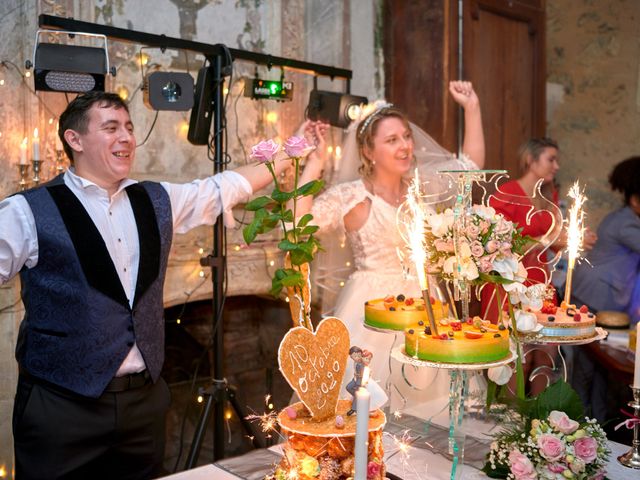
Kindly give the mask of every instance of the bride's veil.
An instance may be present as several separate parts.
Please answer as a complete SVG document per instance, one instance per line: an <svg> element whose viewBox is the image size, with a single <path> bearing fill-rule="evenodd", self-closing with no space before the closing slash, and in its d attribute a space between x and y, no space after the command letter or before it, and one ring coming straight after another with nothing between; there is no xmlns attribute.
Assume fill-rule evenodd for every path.
<svg viewBox="0 0 640 480"><path fill-rule="evenodd" d="M321 237L323 251L318 254L314 266L314 282L318 289L317 293L320 297L321 314L325 316L333 314L339 294L347 279L354 269L353 255L346 239L346 231L339 231ZM415 162L425 189L429 193L450 192L450 178L438 175L438 170L451 168L451 161L455 159L455 155L443 148L421 128L410 122L414 144ZM377 101L364 107L359 118L353 121L348 128L343 140L341 157L336 163L330 184L335 185L361 178L358 169L362 163L357 141L358 125L367 118L392 105L383 101Z"/></svg>

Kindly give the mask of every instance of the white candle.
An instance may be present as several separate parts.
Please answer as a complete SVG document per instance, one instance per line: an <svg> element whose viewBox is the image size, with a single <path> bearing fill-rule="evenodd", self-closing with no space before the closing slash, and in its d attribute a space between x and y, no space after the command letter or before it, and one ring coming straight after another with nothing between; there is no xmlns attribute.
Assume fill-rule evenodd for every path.
<svg viewBox="0 0 640 480"><path fill-rule="evenodd" d="M32 143L33 152L33 156L32 159L35 160L40 160L39 148L39 144L38 129L36 128L35 127L34 131Z"/></svg>
<svg viewBox="0 0 640 480"><path fill-rule="evenodd" d="M635 356L634 369L634 373L633 388L640 388L640 335L640 321L636 326L636 343Z"/></svg>
<svg viewBox="0 0 640 480"><path fill-rule="evenodd" d="M21 143L20 146L20 165L27 165L27 148L28 140L26 136Z"/></svg>
<svg viewBox="0 0 640 480"><path fill-rule="evenodd" d="M63 149L63 145L60 139L59 134L59 123L56 124L55 137L55 150L58 151L62 151Z"/></svg>
<svg viewBox="0 0 640 480"><path fill-rule="evenodd" d="M369 391L364 387L360 387L356 392L356 425L355 448L355 473L354 480L367 480L368 443L368 435L370 396Z"/></svg>

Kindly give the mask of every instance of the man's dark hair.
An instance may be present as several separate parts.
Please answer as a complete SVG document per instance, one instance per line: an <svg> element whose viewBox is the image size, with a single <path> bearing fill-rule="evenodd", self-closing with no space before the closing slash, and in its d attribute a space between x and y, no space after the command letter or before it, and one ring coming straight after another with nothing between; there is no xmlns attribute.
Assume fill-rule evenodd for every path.
<svg viewBox="0 0 640 480"><path fill-rule="evenodd" d="M362 353L362 349L360 347L356 346L351 346L349 350L349 355L351 355L354 353Z"/></svg>
<svg viewBox="0 0 640 480"><path fill-rule="evenodd" d="M614 167L609 176L609 182L612 190L622 192L625 198L625 204L628 205L632 196L635 195L640 195L640 156L634 156L620 162Z"/></svg>
<svg viewBox="0 0 640 480"><path fill-rule="evenodd" d="M79 95L74 100L70 102L65 110L60 116L59 121L58 135L63 145L64 150L72 165L74 164L73 151L64 138L64 133L68 128L86 134L89 121L89 111L94 104L98 103L101 108L113 108L117 109L122 108L129 112L127 104L116 94L107 92L95 91Z"/></svg>

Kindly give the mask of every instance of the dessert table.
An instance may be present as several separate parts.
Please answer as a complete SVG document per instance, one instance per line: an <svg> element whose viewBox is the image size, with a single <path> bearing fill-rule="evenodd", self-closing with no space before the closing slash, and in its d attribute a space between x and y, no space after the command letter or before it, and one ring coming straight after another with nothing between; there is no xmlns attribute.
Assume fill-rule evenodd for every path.
<svg viewBox="0 0 640 480"><path fill-rule="evenodd" d="M385 462L387 471L404 480L451 480L451 456L448 451L449 443L448 435L449 431L448 412L441 400L433 400L413 405L404 411L402 418L394 418L388 415L384 438ZM244 455L169 476L165 480L263 480L265 474L272 472L281 455L279 444L267 449L254 450ZM498 431L499 427L495 422L484 420L481 408L474 408L472 401L463 425L464 463L455 479L468 480L485 480L490 478L480 471L494 434ZM611 453L607 469L607 478L614 480L640 480L640 470L629 469L619 464L616 457L629 451L630 447L614 442L609 442ZM398 441L407 432L409 447L405 455L398 445Z"/></svg>
<svg viewBox="0 0 640 480"><path fill-rule="evenodd" d="M448 480L450 476L450 462L443 457L423 449L416 449L416 453L410 456L406 465L402 464L396 455L387 460L387 471L391 472L404 480ZM237 480L241 479L252 480L262 480L265 473L269 471L268 467L269 463L260 463L269 458L260 455L262 451L258 450L234 459L236 464L243 464L247 468L254 467L253 473L244 476L232 473L225 468L224 460L222 465L210 464L163 478L167 480ZM612 452L607 469L607 478L618 480L638 480L640 476L640 471L627 468L620 465L616 459L619 455L627 452L630 447L614 442L609 442ZM465 465L462 470L460 478L464 480L485 480L489 478L473 466ZM274 459L276 454L270 452Z"/></svg>

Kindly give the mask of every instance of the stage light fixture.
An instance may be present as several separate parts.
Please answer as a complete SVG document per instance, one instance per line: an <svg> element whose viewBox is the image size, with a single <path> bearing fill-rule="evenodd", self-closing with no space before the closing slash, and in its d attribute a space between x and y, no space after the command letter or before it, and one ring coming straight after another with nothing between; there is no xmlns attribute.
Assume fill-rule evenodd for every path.
<svg viewBox="0 0 640 480"><path fill-rule="evenodd" d="M154 110L187 111L193 107L194 103L194 81L190 74L182 72L154 72L145 76L143 88L144 92L144 102L147 107Z"/></svg>
<svg viewBox="0 0 640 480"><path fill-rule="evenodd" d="M310 92L309 101L307 108L307 115L310 120L321 120L326 122L333 126L341 128L347 128L352 121L357 118L363 105L367 104L368 101L366 97L340 93L336 92L323 91L314 89Z"/></svg>
<svg viewBox="0 0 640 480"><path fill-rule="evenodd" d="M80 93L105 90L105 77L108 72L115 76L115 68L110 69L107 48L107 36L86 33L49 30L37 30L33 56L33 61L26 60L26 69L34 67L34 82L35 90L47 91ZM39 36L44 33L51 34L65 34L71 36L96 38L105 43L102 47L94 47L53 43L43 43L39 41Z"/></svg>
<svg viewBox="0 0 640 480"><path fill-rule="evenodd" d="M258 78L255 78L249 82L245 82L245 88L244 93L246 97L250 97L254 99L273 99L281 101L290 101L293 97L293 82L281 80L266 80Z"/></svg>
<svg viewBox="0 0 640 480"><path fill-rule="evenodd" d="M214 76L212 67L206 66L199 69L196 83L194 105L191 112L187 137L188 141L194 145L207 145L209 140L214 102L213 92L214 86Z"/></svg>

